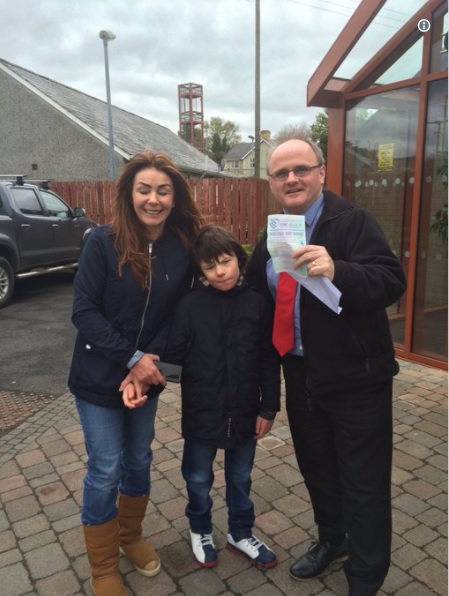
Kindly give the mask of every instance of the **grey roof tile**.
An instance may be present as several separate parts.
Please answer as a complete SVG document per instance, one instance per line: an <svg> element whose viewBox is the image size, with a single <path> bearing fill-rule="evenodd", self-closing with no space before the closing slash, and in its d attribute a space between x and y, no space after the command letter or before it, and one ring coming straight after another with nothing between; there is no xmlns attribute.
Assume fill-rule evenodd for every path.
<svg viewBox="0 0 449 596"><path fill-rule="evenodd" d="M249 153L250 153L254 146L253 143L237 143L224 155L223 160L238 160L242 159Z"/></svg>
<svg viewBox="0 0 449 596"><path fill-rule="evenodd" d="M112 105L112 113L114 140L114 147L128 158L146 148L167 153L173 159L177 166L186 171L218 175L220 171L219 166L207 156L163 126L117 107ZM16 65L0 60L3 65L55 103L68 113L86 125L95 133L108 139L107 103L98 99Z"/></svg>

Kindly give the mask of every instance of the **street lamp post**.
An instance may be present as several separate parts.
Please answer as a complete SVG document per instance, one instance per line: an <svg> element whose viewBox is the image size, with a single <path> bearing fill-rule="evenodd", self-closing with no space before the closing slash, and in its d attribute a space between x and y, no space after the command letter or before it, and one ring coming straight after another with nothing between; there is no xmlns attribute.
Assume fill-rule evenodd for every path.
<svg viewBox="0 0 449 596"><path fill-rule="evenodd" d="M111 94L110 89L109 70L108 53L108 41L113 41L116 37L116 35L110 31L103 30L99 32L99 37L103 40L104 50L105 71L106 81L107 100L108 118L109 154L109 160L110 164L109 168L111 181L116 179L116 174L113 133L112 116Z"/></svg>
<svg viewBox="0 0 449 596"><path fill-rule="evenodd" d="M260 0L256 0L255 3L255 76L255 160L254 177L260 178Z"/></svg>
<svg viewBox="0 0 449 596"><path fill-rule="evenodd" d="M248 135L248 138L250 138L252 143L252 154L250 163L251 173L252 171L252 176L254 176L255 170L255 145L254 140L255 142L255 137L251 135Z"/></svg>

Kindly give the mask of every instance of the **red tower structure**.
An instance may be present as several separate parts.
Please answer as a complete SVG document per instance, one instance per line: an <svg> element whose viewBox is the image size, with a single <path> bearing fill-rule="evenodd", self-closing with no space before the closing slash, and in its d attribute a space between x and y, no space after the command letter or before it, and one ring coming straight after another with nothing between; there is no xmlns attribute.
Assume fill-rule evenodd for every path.
<svg viewBox="0 0 449 596"><path fill-rule="evenodd" d="M199 150L204 152L204 129L203 106L203 89L202 85L191 83L187 83L178 85L179 119L179 130L178 135Z"/></svg>

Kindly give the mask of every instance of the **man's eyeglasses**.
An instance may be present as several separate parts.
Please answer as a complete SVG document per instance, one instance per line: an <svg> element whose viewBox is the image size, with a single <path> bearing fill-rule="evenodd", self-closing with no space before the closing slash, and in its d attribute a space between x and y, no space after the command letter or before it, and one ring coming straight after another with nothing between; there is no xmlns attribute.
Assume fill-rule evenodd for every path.
<svg viewBox="0 0 449 596"><path fill-rule="evenodd" d="M303 178L307 176L313 170L322 166L324 164L318 164L311 166L304 166L306 165L299 166L289 169L282 169L272 173L268 175L275 180L284 180L288 177L291 171L298 178Z"/></svg>

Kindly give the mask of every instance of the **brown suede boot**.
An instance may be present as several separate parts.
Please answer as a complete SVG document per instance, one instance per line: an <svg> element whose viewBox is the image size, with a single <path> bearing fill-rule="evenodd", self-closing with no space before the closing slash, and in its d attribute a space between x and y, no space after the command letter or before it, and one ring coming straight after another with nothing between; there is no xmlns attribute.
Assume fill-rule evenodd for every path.
<svg viewBox="0 0 449 596"><path fill-rule="evenodd" d="M142 523L146 510L149 496L131 497L119 493L118 503L119 535L120 547L122 551L132 562L138 572L147 577L151 577L157 575L161 569L161 565L159 557L156 551L146 542L142 536Z"/></svg>
<svg viewBox="0 0 449 596"><path fill-rule="evenodd" d="M88 558L92 570L91 585L95 596L127 596L127 592L123 584L119 571L119 533L118 518L116 517L108 522L97 525L83 525Z"/></svg>

